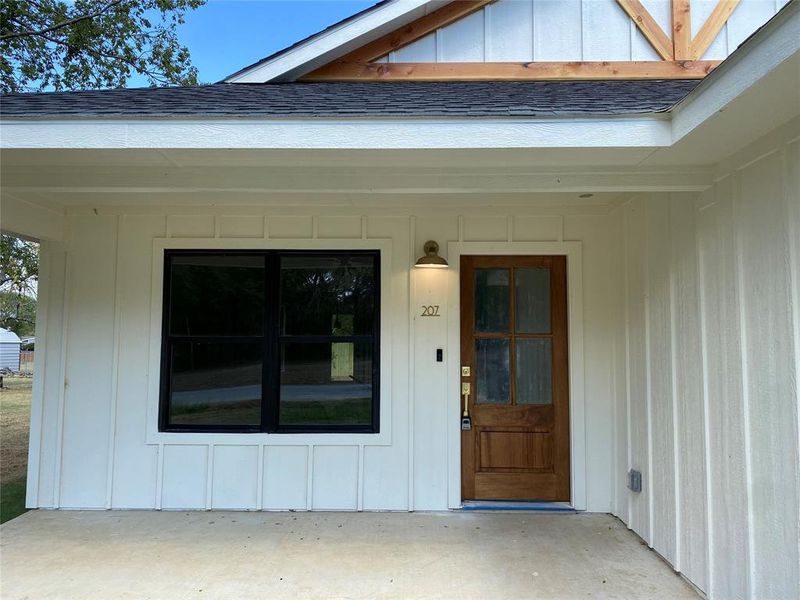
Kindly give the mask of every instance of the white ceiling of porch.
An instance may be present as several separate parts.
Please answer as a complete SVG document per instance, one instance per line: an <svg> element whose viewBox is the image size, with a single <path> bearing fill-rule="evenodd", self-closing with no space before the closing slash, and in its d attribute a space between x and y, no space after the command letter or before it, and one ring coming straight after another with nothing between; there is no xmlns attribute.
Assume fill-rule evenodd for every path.
<svg viewBox="0 0 800 600"><path fill-rule="evenodd" d="M674 183L680 189L702 189L710 180L710 174L702 169L678 176L671 170L641 170L636 168L653 149L551 149L331 151L313 150L77 150L33 149L3 150L2 165L3 195L51 207L187 204L220 205L286 205L301 202L305 205L452 206L534 205L539 206L614 206L621 192L669 188Z"/></svg>

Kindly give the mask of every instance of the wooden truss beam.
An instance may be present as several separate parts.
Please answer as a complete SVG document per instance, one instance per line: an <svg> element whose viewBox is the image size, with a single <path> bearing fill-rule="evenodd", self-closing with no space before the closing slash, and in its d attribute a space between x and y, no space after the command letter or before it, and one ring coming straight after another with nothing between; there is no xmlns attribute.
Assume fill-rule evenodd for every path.
<svg viewBox="0 0 800 600"><path fill-rule="evenodd" d="M722 29L738 5L741 0L720 0L706 21L698 32L691 44L690 59L696 60L703 56L703 55Z"/></svg>
<svg viewBox="0 0 800 600"><path fill-rule="evenodd" d="M661 28L649 12L641 3L639 0L616 0L620 6L630 17L663 60L670 61L674 59L673 48L673 44L670 38Z"/></svg>
<svg viewBox="0 0 800 600"><path fill-rule="evenodd" d="M304 81L469 81L492 80L594 80L617 79L702 79L718 65L720 61L619 61L615 62L555 62L503 63L393 63L339 62L333 63L303 77Z"/></svg>
<svg viewBox="0 0 800 600"><path fill-rule="evenodd" d="M674 61L691 60L691 5L690 0L672 0L671 7L673 54Z"/></svg>
<svg viewBox="0 0 800 600"><path fill-rule="evenodd" d="M375 60L415 41L443 27L477 11L497 0L461 0L452 2L433 12L407 25L353 51L339 60L347 62L367 62Z"/></svg>
<svg viewBox="0 0 800 600"><path fill-rule="evenodd" d="M640 0L615 0L631 18L662 59L658 61L560 62L414 63L375 63L374 61L482 8L497 0L459 0L448 3L441 8L346 55L302 77L305 81L384 81L407 80L427 81L462 80L560 80L625 79L702 79L720 62L700 60L741 0L720 0L715 8L694 39L691 34L691 0L671 0L671 22L670 35L666 34Z"/></svg>
<svg viewBox="0 0 800 600"><path fill-rule="evenodd" d="M639 0L616 0L619 5L631 18L663 60L699 60L717 36L741 0L719 0L713 11L707 19L694 39L691 34L691 0L671 0L671 39L661 28Z"/></svg>

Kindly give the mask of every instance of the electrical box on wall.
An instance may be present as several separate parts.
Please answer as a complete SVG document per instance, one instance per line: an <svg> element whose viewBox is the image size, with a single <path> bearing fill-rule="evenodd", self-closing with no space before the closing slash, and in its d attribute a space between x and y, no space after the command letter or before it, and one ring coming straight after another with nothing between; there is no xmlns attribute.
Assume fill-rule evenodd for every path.
<svg viewBox="0 0 800 600"><path fill-rule="evenodd" d="M641 472L637 470L631 469L628 473L628 489L639 494L642 490L642 477Z"/></svg>

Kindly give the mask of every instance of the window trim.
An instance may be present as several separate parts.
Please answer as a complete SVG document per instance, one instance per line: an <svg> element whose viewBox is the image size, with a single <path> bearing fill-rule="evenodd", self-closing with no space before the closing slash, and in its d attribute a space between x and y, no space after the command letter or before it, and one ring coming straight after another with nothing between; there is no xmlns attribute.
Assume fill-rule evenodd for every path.
<svg viewBox="0 0 800 600"><path fill-rule="evenodd" d="M157 433L210 434L358 434L379 435L381 431L381 300L383 251L379 248L302 248L190 248L164 248L161 258L162 271L160 344L160 369L158 381L158 400ZM170 365L172 343L176 337L186 340L263 340L261 419L260 425L177 425L169 423ZM371 423L367 425L334 424L330 425L279 425L280 402L280 377L277 356L282 341L322 342L330 340L347 341L372 341L372 382ZM264 281L265 302L263 335L257 336L172 336L168 333L171 295L171 259L176 256L238 255L261 255L265 262ZM373 260L374 309L372 334L342 336L330 335L279 335L277 313L280 306L280 260L286 256L369 256Z"/></svg>

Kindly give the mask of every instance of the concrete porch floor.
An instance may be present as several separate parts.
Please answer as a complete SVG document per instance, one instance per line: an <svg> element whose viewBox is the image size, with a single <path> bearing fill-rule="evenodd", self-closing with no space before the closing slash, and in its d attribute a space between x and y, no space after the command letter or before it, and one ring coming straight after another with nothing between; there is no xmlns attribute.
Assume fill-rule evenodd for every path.
<svg viewBox="0 0 800 600"><path fill-rule="evenodd" d="M90 599L131 598L171 599L176 598L242 599L255 598L580 598L698 598L692 589L618 520L606 515L509 513L295 513L85 511L32 511L0 527L0 596L5 599L71 598Z"/></svg>

